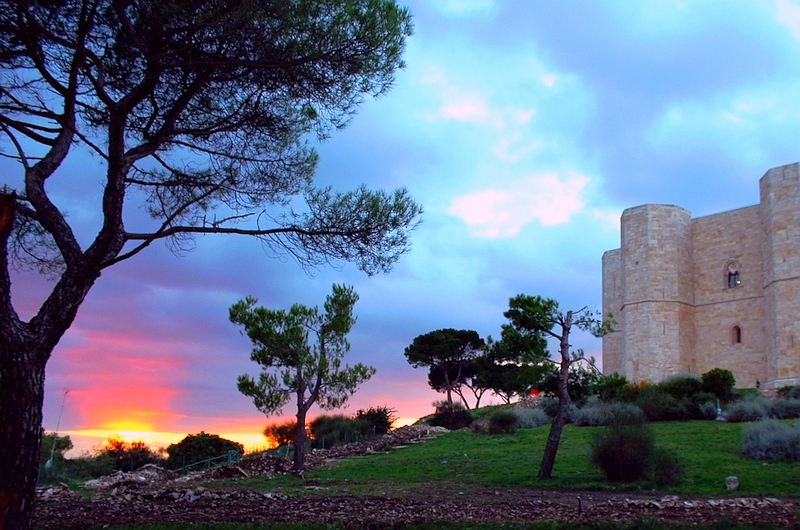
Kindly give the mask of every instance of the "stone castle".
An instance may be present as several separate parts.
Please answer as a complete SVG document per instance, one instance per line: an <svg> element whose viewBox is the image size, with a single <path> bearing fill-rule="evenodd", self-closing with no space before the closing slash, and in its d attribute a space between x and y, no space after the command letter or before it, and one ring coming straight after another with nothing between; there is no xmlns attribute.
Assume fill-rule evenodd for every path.
<svg viewBox="0 0 800 530"><path fill-rule="evenodd" d="M603 315L613 314L616 331L603 337L603 365L605 374L616 372L633 381L658 381L670 375L688 373L699 375L717 367L732 370L739 388L760 386L767 389L800 383L800 167L797 163L769 170L760 180L760 204L694 219L686 209L672 205L644 205L624 210L621 219L621 247L603 254Z"/></svg>

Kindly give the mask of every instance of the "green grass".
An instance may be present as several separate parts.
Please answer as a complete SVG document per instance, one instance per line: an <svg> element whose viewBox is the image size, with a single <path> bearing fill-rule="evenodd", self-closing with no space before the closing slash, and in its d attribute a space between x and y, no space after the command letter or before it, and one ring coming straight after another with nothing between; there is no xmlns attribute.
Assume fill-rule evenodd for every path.
<svg viewBox="0 0 800 530"><path fill-rule="evenodd" d="M447 433L433 440L384 454L372 455L336 461L327 469L308 471L303 482L287 477L248 480L235 483L237 487L260 488L292 494L415 495L429 491L434 484L437 491L464 492L519 487L538 487L558 489L619 489L650 492L656 489L654 484L647 482L630 485L608 484L598 469L588 466L591 437L601 428L577 427L567 425L563 434L551 481L538 479L537 474L549 428L521 429L510 435L474 434L468 431ZM741 486L732 495L800 496L800 463L764 463L741 457L741 430L746 424L694 421L650 423L657 445L676 452L686 468L683 481L677 486L658 491L679 494L713 496L728 495L724 479L736 475Z"/></svg>

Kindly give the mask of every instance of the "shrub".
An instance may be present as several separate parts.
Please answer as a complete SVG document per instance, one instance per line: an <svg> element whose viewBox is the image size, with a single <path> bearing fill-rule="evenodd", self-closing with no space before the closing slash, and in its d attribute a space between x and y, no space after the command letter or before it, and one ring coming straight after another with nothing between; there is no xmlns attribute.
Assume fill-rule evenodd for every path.
<svg viewBox="0 0 800 530"><path fill-rule="evenodd" d="M778 395L783 398L790 399L800 399L800 387L791 385L787 385L789 386L784 386L778 389L777 390Z"/></svg>
<svg viewBox="0 0 800 530"><path fill-rule="evenodd" d="M245 452L242 444L222 438L215 434L209 434L202 431L200 433L188 435L176 444L169 445L166 450L168 455L167 466L171 469L180 469L202 461L227 455L232 451L238 454L237 458Z"/></svg>
<svg viewBox="0 0 800 530"><path fill-rule="evenodd" d="M558 399L554 397L542 397L539 401L538 407L549 417L552 418L554 417L557 411L558 405Z"/></svg>
<svg viewBox="0 0 800 530"><path fill-rule="evenodd" d="M648 478L660 486L676 485L679 481L685 469L678 457L673 453L655 447L653 436L641 419L641 414L625 414L631 412L629 408L623 410L611 425L593 438L589 460L591 465L598 467L610 482L633 482Z"/></svg>
<svg viewBox="0 0 800 530"><path fill-rule="evenodd" d="M792 427L778 420L766 420L745 427L742 432L743 453L750 458L758 460L783 461L788 460L795 461L800 460L800 424L796 424Z"/></svg>
<svg viewBox="0 0 800 530"><path fill-rule="evenodd" d="M114 469L121 471L133 471L147 464L151 463L160 465L164 463L163 457L157 452L152 450L142 441L126 442L118 436L113 436L108 438L104 446L99 450L98 455L105 454L109 456L114 462Z"/></svg>
<svg viewBox="0 0 800 530"><path fill-rule="evenodd" d="M690 420L714 420L717 416L717 399L713 394L701 392L687 399L684 399L679 402L681 419Z"/></svg>
<svg viewBox="0 0 800 530"><path fill-rule="evenodd" d="M542 410L538 408L519 408L514 411L517 417L517 426L520 428L535 428L550 423L550 417Z"/></svg>
<svg viewBox="0 0 800 530"><path fill-rule="evenodd" d="M718 415L718 409L715 403L711 401L707 401L699 405L700 419L707 420L715 420Z"/></svg>
<svg viewBox="0 0 800 530"><path fill-rule="evenodd" d="M658 386L652 385L646 385L641 388L637 397L635 403L643 412L648 421L666 421L682 419L681 407L677 400Z"/></svg>
<svg viewBox="0 0 800 530"><path fill-rule="evenodd" d="M670 376L656 385L658 387L667 394L679 401L683 399L688 399L701 392L703 385L703 381L699 376L688 374Z"/></svg>
<svg viewBox="0 0 800 530"><path fill-rule="evenodd" d="M372 437L372 427L365 421L359 420L339 414L340 415L321 415L312 420L309 425L309 431L311 435L311 447L324 449L344 445Z"/></svg>
<svg viewBox="0 0 800 530"><path fill-rule="evenodd" d="M470 426L473 420L472 415L459 403L440 402L433 405L437 406L437 411L428 422L431 426L441 426L451 430L457 430Z"/></svg>
<svg viewBox="0 0 800 530"><path fill-rule="evenodd" d="M590 464L599 468L610 482L631 482L638 481L644 478L648 469L654 450L654 444L652 435L644 425L629 424L621 422L615 422L604 431L595 435L591 444Z"/></svg>
<svg viewBox="0 0 800 530"><path fill-rule="evenodd" d="M115 461L108 453L99 453L93 456L87 455L72 459L54 460L54 464L50 468L40 467L39 483L43 484L48 484L62 482L83 481L109 475L115 471Z"/></svg>
<svg viewBox="0 0 800 530"><path fill-rule="evenodd" d="M63 468L66 461L64 453L72 449L73 445L69 436L58 436L55 432L47 433L42 429L42 437L40 445L39 472L39 480L42 481L56 480L56 475L55 468Z"/></svg>
<svg viewBox="0 0 800 530"><path fill-rule="evenodd" d="M510 411L499 411L494 413L489 417L488 430L490 434L512 433L516 430L518 419L515 413Z"/></svg>
<svg viewBox="0 0 800 530"><path fill-rule="evenodd" d="M771 403L769 410L769 417L777 419L793 419L800 418L800 399L795 399L792 398L788 399L779 399Z"/></svg>
<svg viewBox="0 0 800 530"><path fill-rule="evenodd" d="M262 434L274 443L278 447L286 446L293 443L297 432L297 420L287 420L286 422L279 424L274 424L266 427Z"/></svg>
<svg viewBox="0 0 800 530"><path fill-rule="evenodd" d="M373 430L375 435L381 435L389 433L393 424L397 418L397 410L387 406L371 407L366 410L359 410L356 412L355 419L365 422Z"/></svg>
<svg viewBox="0 0 800 530"><path fill-rule="evenodd" d="M724 415L727 422L744 422L764 420L768 417L770 406L769 400L761 396L748 396L731 404L726 408Z"/></svg>
<svg viewBox="0 0 800 530"><path fill-rule="evenodd" d="M635 402L638 398L643 388L650 386L644 381L643 381L639 383L631 383L619 389L619 399L622 401L631 403Z"/></svg>
<svg viewBox="0 0 800 530"><path fill-rule="evenodd" d="M715 368L703 374L702 375L702 391L711 393L724 402L729 402L732 398L732 392L735 385L735 379L731 371L719 368Z"/></svg>
<svg viewBox="0 0 800 530"><path fill-rule="evenodd" d="M556 415L559 404L558 398L554 397L542 397L539 402L539 408L545 412L548 417L552 418ZM577 414L577 408L573 402L571 401L567 412L568 419L571 423L573 417Z"/></svg>
<svg viewBox="0 0 800 530"><path fill-rule="evenodd" d="M609 375L599 377L594 383L591 388L591 393L604 402L620 401L622 395L623 389L629 385L627 378L615 372Z"/></svg>
<svg viewBox="0 0 800 530"><path fill-rule="evenodd" d="M677 485L679 483L685 470L683 465L678 456L671 452L657 448L654 451L651 464L651 478L660 487Z"/></svg>
<svg viewBox="0 0 800 530"><path fill-rule="evenodd" d="M577 410L573 418L573 422L578 426L607 426L614 422L615 418L620 417L628 417L637 415L643 420L644 417L641 409L635 405L628 403L610 403L601 401L596 397L589 400L585 406Z"/></svg>

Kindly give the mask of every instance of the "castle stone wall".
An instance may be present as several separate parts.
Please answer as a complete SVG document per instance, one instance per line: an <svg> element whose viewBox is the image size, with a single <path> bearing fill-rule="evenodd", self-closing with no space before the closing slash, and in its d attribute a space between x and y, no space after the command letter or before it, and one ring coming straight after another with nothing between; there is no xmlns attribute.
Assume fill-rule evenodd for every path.
<svg viewBox="0 0 800 530"><path fill-rule="evenodd" d="M672 205L645 205L624 210L621 221L621 248L606 252L603 257L603 314L613 313L617 330L603 338L604 372L623 374L633 381L646 380L656 381L678 373L700 374L716 367L732 370L739 387L753 387L758 382L770 388L795 383L800 375L800 203L800 175L798 163L770 170L761 178L761 204L692 220L688 210Z"/></svg>

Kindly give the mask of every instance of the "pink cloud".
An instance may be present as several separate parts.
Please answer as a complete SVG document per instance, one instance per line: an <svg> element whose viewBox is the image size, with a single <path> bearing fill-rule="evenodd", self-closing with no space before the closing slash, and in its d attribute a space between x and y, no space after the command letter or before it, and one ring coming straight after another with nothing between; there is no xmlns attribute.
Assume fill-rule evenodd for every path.
<svg viewBox="0 0 800 530"><path fill-rule="evenodd" d="M573 171L562 176L551 173L531 176L514 183L513 187L485 189L454 198L447 212L463 220L475 236L490 238L504 238L516 236L524 225L537 220L542 226L550 226L568 222L573 214L583 210L584 204L581 194L590 179Z"/></svg>

